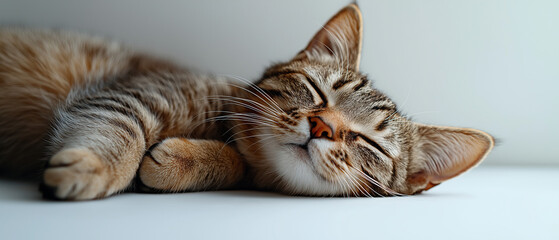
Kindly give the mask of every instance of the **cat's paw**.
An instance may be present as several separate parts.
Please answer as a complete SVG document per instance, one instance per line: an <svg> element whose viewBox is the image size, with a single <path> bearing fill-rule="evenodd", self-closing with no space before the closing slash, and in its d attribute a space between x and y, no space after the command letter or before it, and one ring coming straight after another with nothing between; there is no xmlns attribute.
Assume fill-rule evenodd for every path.
<svg viewBox="0 0 559 240"><path fill-rule="evenodd" d="M94 153L90 150L85 148L76 148L72 149L65 149L55 154L50 160L43 177L43 182L40 187L40 191L43 193L43 197L50 199L63 200L85 200L105 197L109 195L108 190L108 166Z"/></svg>
<svg viewBox="0 0 559 240"><path fill-rule="evenodd" d="M240 156L236 150L222 142L214 140L186 139L178 137L176 138L169 138L156 145L152 146L145 155L138 171L138 190L152 192L165 192L196 191L216 189L221 189L232 187L242 179L244 172L244 165Z"/></svg>
<svg viewBox="0 0 559 240"><path fill-rule="evenodd" d="M195 163L188 148L192 144L185 140L178 138L170 138L154 145L147 151L140 166L138 173L139 186L138 190L145 192L158 192L181 191L190 185L188 174Z"/></svg>

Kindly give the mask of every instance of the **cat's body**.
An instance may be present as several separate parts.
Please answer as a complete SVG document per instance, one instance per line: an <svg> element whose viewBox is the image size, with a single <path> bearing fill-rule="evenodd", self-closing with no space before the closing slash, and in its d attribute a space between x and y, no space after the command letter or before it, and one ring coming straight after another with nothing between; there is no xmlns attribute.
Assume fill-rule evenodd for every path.
<svg viewBox="0 0 559 240"><path fill-rule="evenodd" d="M118 158L129 154L134 156L129 158L141 159L148 147L166 138L184 136L195 138L226 140L226 136L218 132L226 127L204 121L222 114L224 104L209 96L231 95L234 90L224 78L193 73L161 60L132 52L115 43L71 33L12 29L2 29L0 33L0 81L1 123L2 148L0 167L6 174L17 175L24 173L41 176L40 171L46 164L45 159L71 144L79 146L81 141L89 148L103 148L102 152L109 147L112 151L107 158ZM123 181L130 182L139 166L139 162L121 168L131 169ZM108 127L105 131L117 133L118 138L95 137L103 127ZM88 139L80 139L80 135L89 135ZM90 121L93 116L101 122Z"/></svg>
<svg viewBox="0 0 559 240"><path fill-rule="evenodd" d="M358 72L362 30L360 12L356 5L350 5L333 17L328 23L292 61L272 66L257 83L243 86L226 78L194 73L162 60L130 51L115 43L76 34L12 29L0 29L0 170L11 175L34 174L43 178L42 190L46 197L61 199L88 199L105 197L128 188L136 175L145 189L168 191L192 191L235 187L242 181L258 188L271 189L293 194L351 196L410 194L420 192L463 172L480 162L493 146L492 138L479 130L433 127L413 123L400 115L393 102L374 88L366 77Z"/></svg>
<svg viewBox="0 0 559 240"><path fill-rule="evenodd" d="M140 108L126 107L127 111L132 111L145 128L154 129L144 138L149 146L161 139L190 133L194 137L218 136L216 130L202 130L205 134L201 136L192 131L191 127L213 115L202 116L208 109L221 110L212 103L203 100L206 96L224 94L229 95L230 88L223 79L190 73L186 70L147 56L137 55L115 43L76 34L68 33L13 29L0 30L0 51L2 58L0 65L1 82L0 95L1 102L2 126L10 126L2 128L2 164L18 164L9 171L27 167L20 161L31 160L33 165L40 154L47 154L44 141L54 125L53 120L65 117L63 110L57 115L57 109L63 109L77 105L85 99L94 99L89 103L96 103L95 97L104 97L108 103L113 98L123 104L136 105ZM130 131L138 132L137 123L131 123ZM60 146L52 146L54 151L59 150ZM22 171L29 172L29 168Z"/></svg>

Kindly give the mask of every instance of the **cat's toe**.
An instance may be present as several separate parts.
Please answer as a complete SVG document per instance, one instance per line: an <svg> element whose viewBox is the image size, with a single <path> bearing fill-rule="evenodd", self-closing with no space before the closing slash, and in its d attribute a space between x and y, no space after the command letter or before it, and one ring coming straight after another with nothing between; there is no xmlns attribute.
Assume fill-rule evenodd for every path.
<svg viewBox="0 0 559 240"><path fill-rule="evenodd" d="M187 143L177 138L171 138L150 147L146 153L140 166L138 173L136 189L143 192L159 192L176 191L176 184L183 179L188 172L185 168L189 166L180 163L185 160L185 157L181 155L179 150Z"/></svg>
<svg viewBox="0 0 559 240"><path fill-rule="evenodd" d="M165 144L161 144L161 142L158 142L149 147L145 154L143 162L144 161L150 162L160 166L163 164L167 163L169 158L171 157L167 151L168 150Z"/></svg>
<svg viewBox="0 0 559 240"><path fill-rule="evenodd" d="M146 153L141 164L138 172L138 176L136 182L136 189L141 192L161 192L157 189L162 183L162 179L160 175L163 173L165 168L164 163L166 162L166 158L159 156L157 158L153 156L151 151Z"/></svg>
<svg viewBox="0 0 559 240"><path fill-rule="evenodd" d="M40 188L44 198L58 200L85 200L99 198L107 196L108 191L107 180L107 168L99 158L94 153L87 149L68 149L60 151L52 157L44 173L43 179Z"/></svg>

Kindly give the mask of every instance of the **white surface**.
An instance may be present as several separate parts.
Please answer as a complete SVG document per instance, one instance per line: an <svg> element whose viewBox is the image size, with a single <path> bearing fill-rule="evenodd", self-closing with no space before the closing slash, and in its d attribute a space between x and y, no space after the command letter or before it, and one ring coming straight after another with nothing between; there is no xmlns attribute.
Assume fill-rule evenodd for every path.
<svg viewBox="0 0 559 240"><path fill-rule="evenodd" d="M556 137L559 133L559 66L559 30L559 0L521 0L517 1L497 0L426 0L422 1L360 0L364 20L364 42L361 69L376 81L378 87L396 100L406 112L420 122L478 128L488 131L502 141L487 163L559 164L559 150L556 146ZM1 0L0 5L0 24L22 24L35 27L54 27L78 30L119 39L138 48L173 58L185 64L218 73L238 75L250 79L256 79L270 62L287 60L301 50L323 23L350 0L301 1L297 0L231 0L193 1L165 0L157 1L115 0Z"/></svg>
<svg viewBox="0 0 559 240"><path fill-rule="evenodd" d="M559 168L480 167L458 178L442 184L425 194L407 197L375 198L355 198L351 199L291 197L272 193L237 191L170 194L142 194L128 193L98 201L78 202L54 202L42 201L34 185L0 180L0 239L13 239L431 239L559 239Z"/></svg>

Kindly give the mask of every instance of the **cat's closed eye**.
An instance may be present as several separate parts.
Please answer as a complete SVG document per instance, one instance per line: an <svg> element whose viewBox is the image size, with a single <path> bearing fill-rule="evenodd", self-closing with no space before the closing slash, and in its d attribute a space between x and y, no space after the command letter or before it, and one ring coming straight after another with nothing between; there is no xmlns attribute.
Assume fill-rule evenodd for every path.
<svg viewBox="0 0 559 240"><path fill-rule="evenodd" d="M361 134L357 134L357 136L358 138L363 140L368 144L376 149L386 156L389 157L390 157L389 153L375 141L370 138L365 136L366 135Z"/></svg>
<svg viewBox="0 0 559 240"><path fill-rule="evenodd" d="M320 102L316 105L318 105L318 107L323 108L328 106L328 101L326 96L322 90L318 87L316 83L313 79L306 75L304 75L305 81L310 84L311 87L314 91L319 97Z"/></svg>

